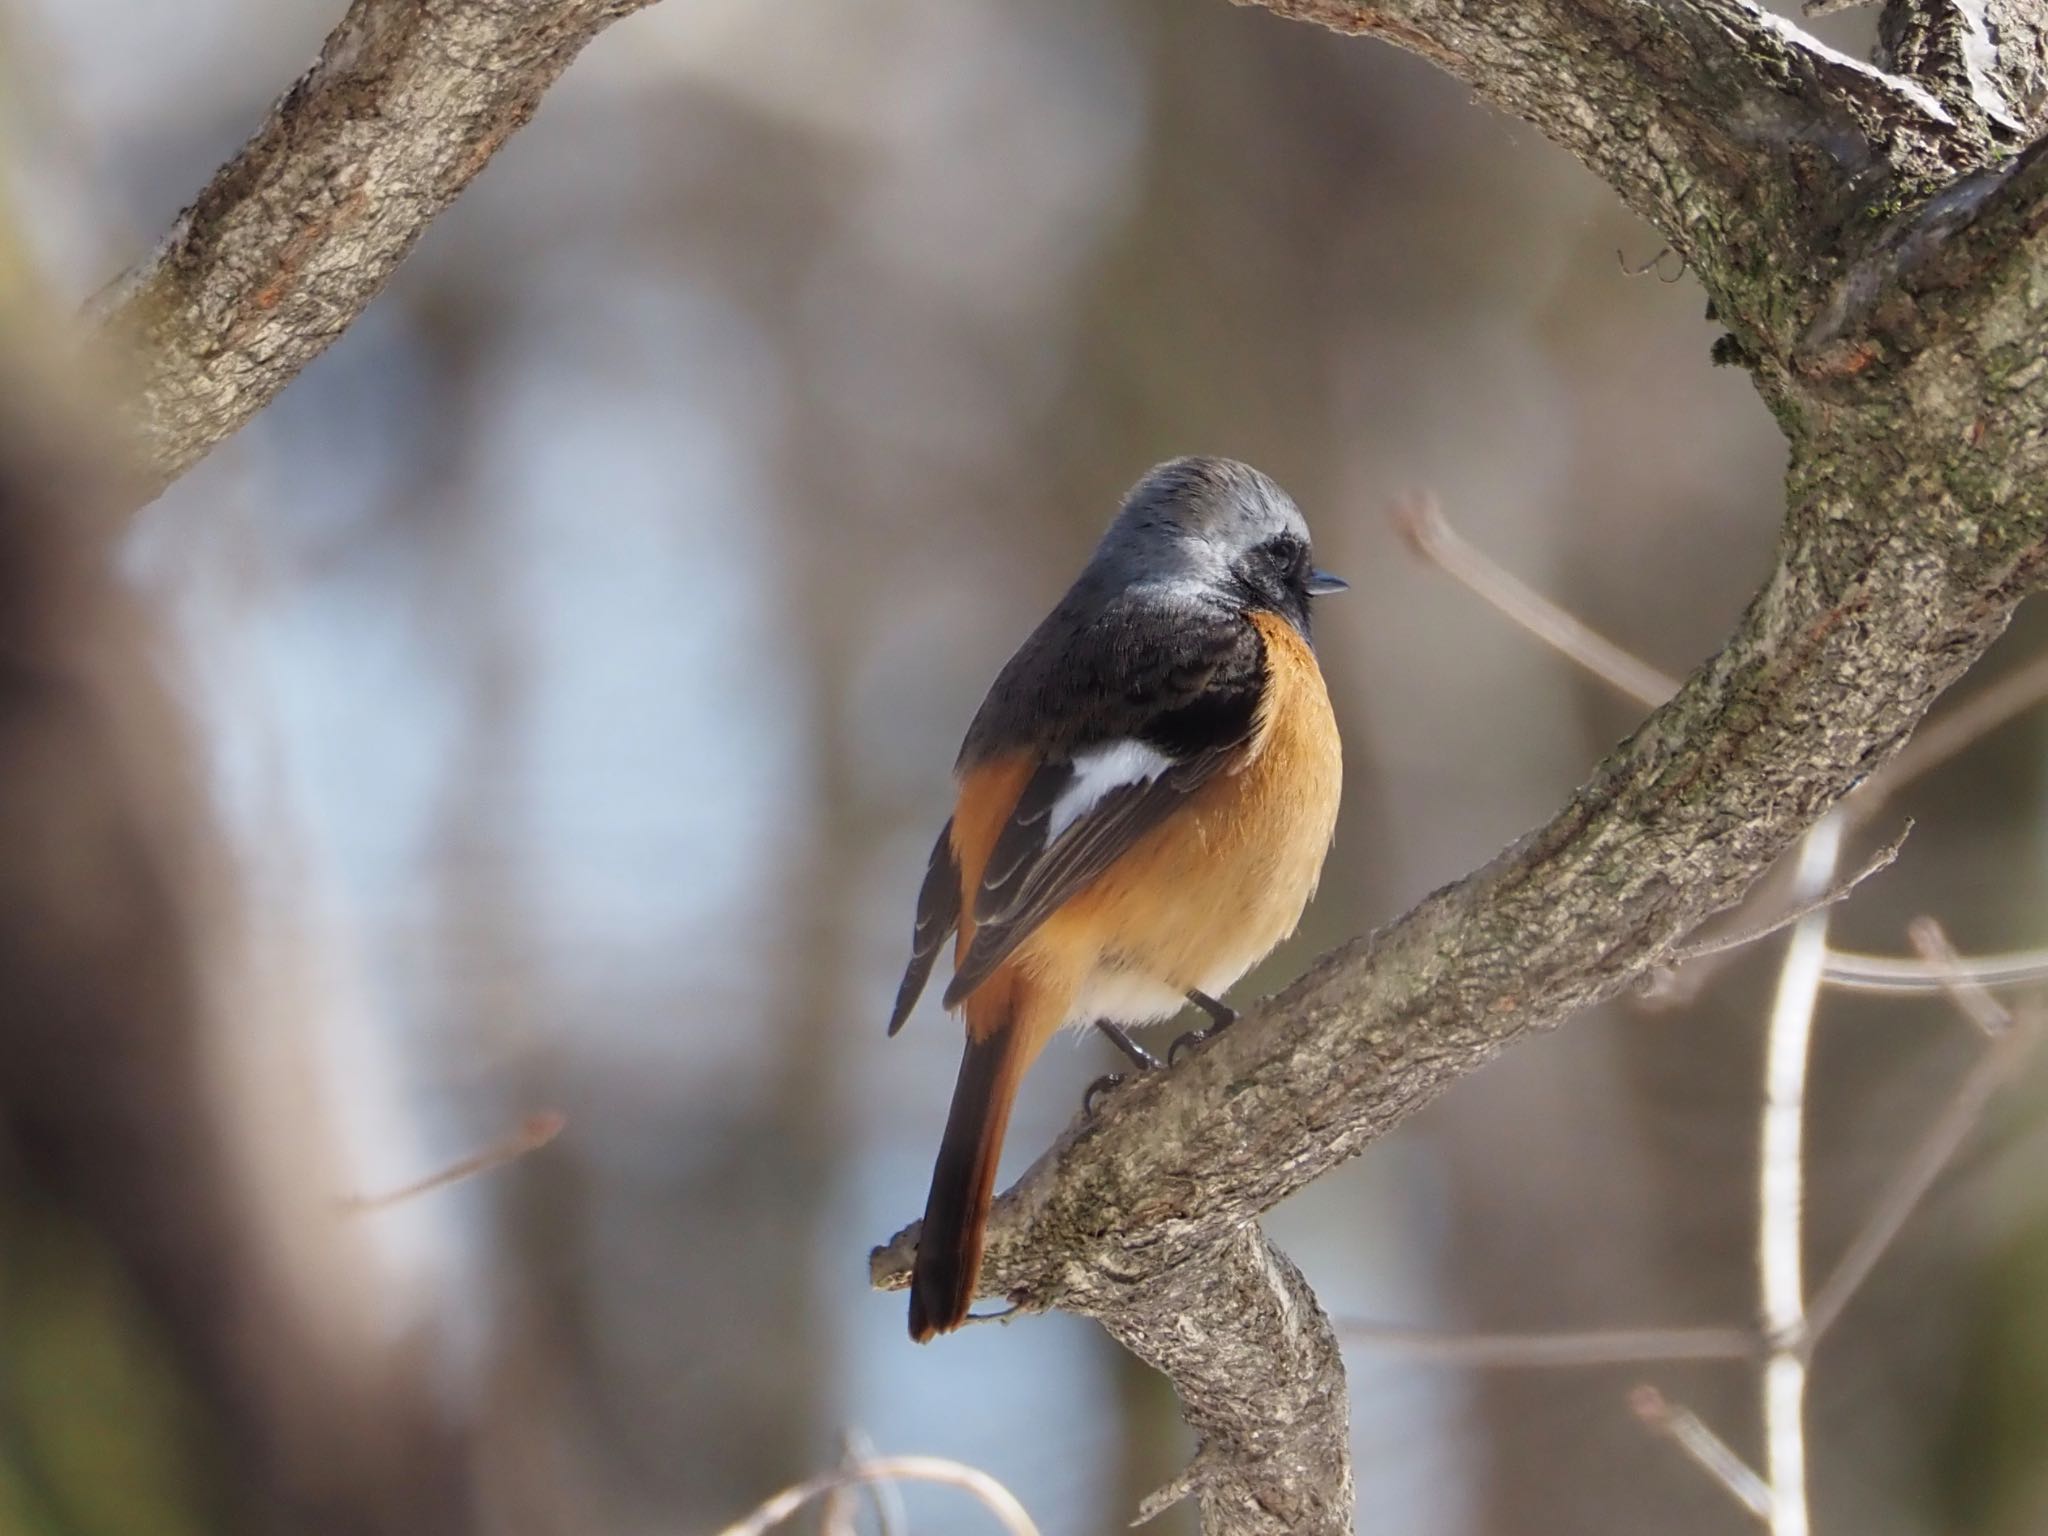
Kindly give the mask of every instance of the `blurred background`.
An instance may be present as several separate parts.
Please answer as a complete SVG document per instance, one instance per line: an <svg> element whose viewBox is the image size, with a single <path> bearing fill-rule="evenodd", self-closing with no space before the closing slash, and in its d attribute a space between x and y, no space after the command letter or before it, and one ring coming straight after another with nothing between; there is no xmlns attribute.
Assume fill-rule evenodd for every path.
<svg viewBox="0 0 2048 1536"><path fill-rule="evenodd" d="M142 514L121 540L123 585L68 611L70 645L129 635L129 763L172 871L104 926L90 981L0 977L0 1531L87 1534L259 1529L645 1535L712 1531L857 1442L961 1458L1003 1479L1051 1534L1114 1531L1190 1451L1167 1389L1085 1323L1051 1316L912 1347L900 1298L866 1290L866 1251L920 1211L959 1044L931 998L894 1042L881 1033L957 740L993 673L1077 569L1122 492L1154 460L1194 450L1249 458L1293 491L1352 592L1317 611L1350 774L1335 854L1302 933L1243 988L1253 998L1539 823L1638 716L1405 550L1387 507L1421 487L1484 549L1652 662L1681 674L1712 651L1767 568L1780 505L1780 440L1743 374L1713 368L1698 286L1625 273L1661 243L1566 155L1405 54L1218 4L873 0L860 7L670 0L602 35L350 332L256 421ZM1272 1219L1336 1317L1491 1330L1752 1321L1755 1130L1774 946L1760 946L1681 1010L1616 1005L1520 1047ZM1819 1531L2032 1532L2048 1521L2048 1229L2038 1073L2005 1095L1818 1357L1810 1404ZM0 18L7 243L67 313L146 249L317 50L341 0L4 0ZM1652 1381L1757 1457L1754 1373L1736 1364L1475 1372L1358 1349L1349 1354L1363 1529L1417 1533L1738 1532L1750 1518L1629 1414L1628 1389ZM1966 952L2032 945L2044 930L2039 727L2023 721L1912 788L1907 852L1838 916L1842 943L1897 954L1913 914L1935 913ZM1809 1266L1823 1273L1978 1048L1942 1004L1829 997L1814 1071ZM1010 1130L1006 1179L1051 1141L1109 1057L1085 1040L1047 1055ZM378 1210L350 1205L492 1145L544 1110L566 1117L558 1140L489 1175ZM17 859L8 923L48 937L60 899ZM957 1492L909 1490L916 1531L985 1529ZM17 543L54 482L10 469ZM6 625L30 626L46 581L8 579ZM1984 672L2038 655L2048 635L2022 622ZM16 447L48 448L15 375ZM50 749L39 782L73 793L77 759Z"/></svg>

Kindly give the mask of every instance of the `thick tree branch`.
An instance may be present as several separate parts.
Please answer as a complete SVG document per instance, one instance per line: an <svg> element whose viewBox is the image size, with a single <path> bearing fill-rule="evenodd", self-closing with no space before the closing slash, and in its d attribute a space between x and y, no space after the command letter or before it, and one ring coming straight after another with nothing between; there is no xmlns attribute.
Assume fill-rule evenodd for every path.
<svg viewBox="0 0 2048 1536"><path fill-rule="evenodd" d="M1206 1530L1348 1532L1349 1511L1309 1497L1325 1439L1300 1416L1302 1348L1285 1326L1235 1302L1260 1213L1357 1151L1512 1042L1612 995L1744 892L1801 834L1896 751L1936 696L1984 651L2048 568L2048 250L2048 147L2002 162L1990 135L1914 87L1862 70L1733 0L1536 0L1514 8L1428 0L1268 0L1272 8L1353 31L1378 32L1441 63L1578 151L1683 250L1720 308L1789 439L1788 507L1775 570L1724 648L1612 755L1554 820L1377 934L1352 942L1181 1068L1139 1080L1069 1132L996 1205L983 1272L986 1291L1096 1317L1175 1377L1200 1434ZM903 1285L917 1236L913 1226L871 1256L875 1284ZM1171 1331L1234 1339L1228 1352L1158 1348ZM1233 1419L1200 1421L1196 1403L1233 1402ZM1245 1326L1264 1326L1263 1347L1236 1347ZM1332 1356L1316 1390L1341 1390Z"/></svg>
<svg viewBox="0 0 2048 1536"><path fill-rule="evenodd" d="M580 49L609 22L650 0L355 0L310 70L280 99L259 131L183 213L157 251L113 285L99 302L108 332L131 357L128 397L146 495L153 495L251 417L362 313L424 230L535 110L542 95Z"/></svg>
<svg viewBox="0 0 2048 1536"><path fill-rule="evenodd" d="M1705 285L1719 315L1753 352L1787 346L1804 320L1809 267L1830 262L1841 232L1861 211L1890 199L1910 198L1948 180L1960 155L1980 156L1989 146L1976 122L1961 120L1926 87L1839 55L1745 0L1521 0L1511 7L1464 0L1237 0L1344 32L1374 35L1430 59L1496 107L1532 122L1610 183L1634 211L1657 226Z"/></svg>
<svg viewBox="0 0 2048 1536"><path fill-rule="evenodd" d="M1146 1519L1192 1494L1202 1511L1204 1529L1282 1535L1342 1528L1349 1519L1353 1496L1349 1450L1349 1409L1337 1337L1312 1292L1296 1267L1249 1223L1228 1236L1212 1262L1176 1268L1099 1316L1104 1326L1120 1343L1175 1382L1185 1419L1200 1438L1202 1450L1180 1478L1148 1499L1140 1514ZM1271 1386L1248 1398L1242 1389L1252 1379Z"/></svg>
<svg viewBox="0 0 2048 1536"><path fill-rule="evenodd" d="M1879 18L1877 60L1883 67L1922 82L1965 114L1976 113L1995 134L2026 137L2039 130L2048 107L2048 18L2036 0L1889 0Z"/></svg>

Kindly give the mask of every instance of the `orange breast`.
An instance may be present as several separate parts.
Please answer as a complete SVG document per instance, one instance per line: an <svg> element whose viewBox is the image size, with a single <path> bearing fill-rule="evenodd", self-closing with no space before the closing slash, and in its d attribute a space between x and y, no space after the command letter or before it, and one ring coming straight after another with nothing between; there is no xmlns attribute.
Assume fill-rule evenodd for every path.
<svg viewBox="0 0 2048 1536"><path fill-rule="evenodd" d="M1214 778L1050 919L1019 950L1013 964L1072 986L1071 1023L1099 1016L1138 1021L1176 1012L1190 987L1219 996L1293 930L1315 889L1332 837L1341 790L1341 749L1329 698L1313 653L1294 628L1276 615L1256 614L1268 654L1268 692L1252 743L1239 763Z"/></svg>

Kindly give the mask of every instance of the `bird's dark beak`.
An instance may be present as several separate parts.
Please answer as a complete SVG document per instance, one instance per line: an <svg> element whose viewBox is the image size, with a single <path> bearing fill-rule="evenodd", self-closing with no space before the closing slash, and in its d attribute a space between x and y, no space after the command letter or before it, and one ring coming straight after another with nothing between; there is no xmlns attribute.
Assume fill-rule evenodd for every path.
<svg viewBox="0 0 2048 1536"><path fill-rule="evenodd" d="M1305 585L1306 592L1312 596L1328 595L1348 590L1350 583L1344 579L1327 571L1315 569L1310 572Z"/></svg>

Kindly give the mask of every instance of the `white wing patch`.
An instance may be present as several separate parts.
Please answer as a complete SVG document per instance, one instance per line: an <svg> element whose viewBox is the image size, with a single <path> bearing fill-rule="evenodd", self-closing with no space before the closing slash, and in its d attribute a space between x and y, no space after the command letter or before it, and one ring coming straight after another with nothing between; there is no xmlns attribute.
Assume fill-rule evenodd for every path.
<svg viewBox="0 0 2048 1536"><path fill-rule="evenodd" d="M1073 761L1074 777L1052 805L1045 841L1050 844L1114 789L1149 782L1173 764L1173 758L1140 740L1126 738L1078 753Z"/></svg>

